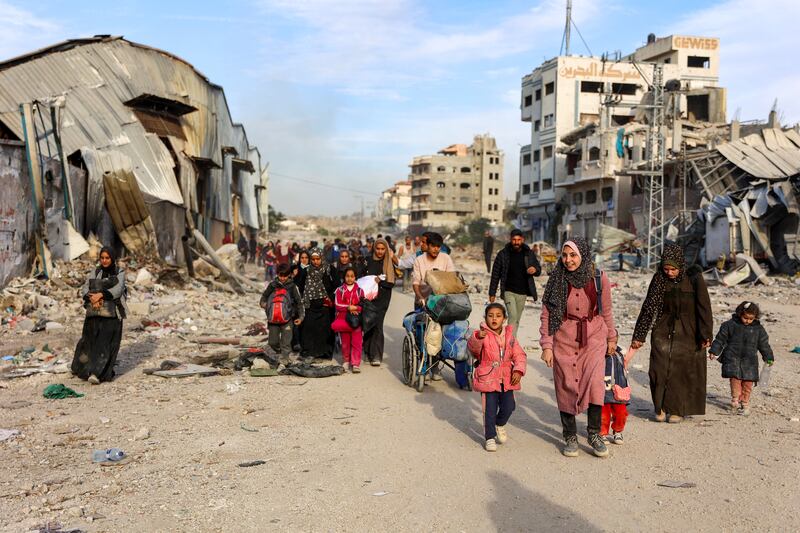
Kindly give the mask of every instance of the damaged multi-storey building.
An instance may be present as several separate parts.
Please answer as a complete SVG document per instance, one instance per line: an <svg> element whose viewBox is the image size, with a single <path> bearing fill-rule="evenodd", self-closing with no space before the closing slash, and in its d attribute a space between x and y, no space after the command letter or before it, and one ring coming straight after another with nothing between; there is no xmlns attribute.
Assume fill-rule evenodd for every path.
<svg viewBox="0 0 800 533"><path fill-rule="evenodd" d="M647 95L654 63L662 66L664 78L680 85L679 106L687 122L725 122L726 89L718 87L719 57L719 39L673 35L659 39L651 34L645 45L626 57L589 57L573 55L561 56L548 60L522 79L521 120L531 123L531 144L521 147L518 226L535 240L557 241L558 230L593 236L600 223L627 229L642 227L636 212L637 182L619 173L627 163L637 164L645 158L643 139L642 110L636 108Z"/></svg>
<svg viewBox="0 0 800 533"><path fill-rule="evenodd" d="M189 63L173 54L118 37L96 36L91 38L70 40L0 63L0 181L4 190L0 198L0 285L13 276L27 273L35 261L52 252L54 258L70 259L80 247L74 244L93 234L103 243L134 253L156 253L168 263L182 264L185 260L182 238L190 228L198 230L212 246L219 246L227 233L252 237L267 226L267 180L258 149L249 143L244 127L233 121L222 87L211 82Z"/></svg>

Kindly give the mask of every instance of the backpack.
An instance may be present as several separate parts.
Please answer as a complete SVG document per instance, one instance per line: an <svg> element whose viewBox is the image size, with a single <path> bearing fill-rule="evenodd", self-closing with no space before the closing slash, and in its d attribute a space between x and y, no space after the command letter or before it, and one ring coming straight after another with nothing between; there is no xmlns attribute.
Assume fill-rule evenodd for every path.
<svg viewBox="0 0 800 533"><path fill-rule="evenodd" d="M266 309L267 319L269 324L286 324L294 317L294 304L292 297L287 289L283 287L276 287L268 298Z"/></svg>

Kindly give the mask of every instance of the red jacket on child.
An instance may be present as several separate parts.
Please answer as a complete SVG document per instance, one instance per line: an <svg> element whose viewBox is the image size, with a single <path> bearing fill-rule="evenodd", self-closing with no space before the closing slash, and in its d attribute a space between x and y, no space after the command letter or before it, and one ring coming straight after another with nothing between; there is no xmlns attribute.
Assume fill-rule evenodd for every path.
<svg viewBox="0 0 800 533"><path fill-rule="evenodd" d="M480 330L486 331L486 336L482 340L478 336L479 330L474 331L468 340L468 349L476 360L475 364L473 382L473 390L480 392L496 392L521 389L520 384L511 385L512 372L517 371L524 375L526 368L526 355L513 334L513 326L505 326L502 337L491 331L485 323L481 323ZM504 346L501 353L501 341Z"/></svg>

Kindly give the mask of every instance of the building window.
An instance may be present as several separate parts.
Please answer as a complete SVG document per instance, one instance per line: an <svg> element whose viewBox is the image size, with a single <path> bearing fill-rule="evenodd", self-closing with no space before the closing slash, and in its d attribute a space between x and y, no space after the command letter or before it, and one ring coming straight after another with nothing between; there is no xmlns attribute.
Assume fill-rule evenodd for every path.
<svg viewBox="0 0 800 533"><path fill-rule="evenodd" d="M439 188L445 188L446 185L445 182L440 181L436 183L436 187Z"/></svg>
<svg viewBox="0 0 800 533"><path fill-rule="evenodd" d="M496 211L500 210L498 208L498 204L494 204L494 210Z"/></svg>
<svg viewBox="0 0 800 533"><path fill-rule="evenodd" d="M522 193L523 195L527 195L530 194L530 190L531 188L530 184L524 184L522 188Z"/></svg>
<svg viewBox="0 0 800 533"><path fill-rule="evenodd" d="M436 202L438 203L442 203L445 201L445 197L442 195L437 195L436 198Z"/></svg>
<svg viewBox="0 0 800 533"><path fill-rule="evenodd" d="M607 202L611 200L613 196L613 188L609 186L610 187L603 187L601 191L601 197L604 202Z"/></svg>
<svg viewBox="0 0 800 533"><path fill-rule="evenodd" d="M591 81L582 81L580 85L580 92L585 93L598 93L602 92L603 86L603 82Z"/></svg>
<svg viewBox="0 0 800 533"><path fill-rule="evenodd" d="M460 171L462 172L460 173L467 173L471 172L471 171L470 167L461 167Z"/></svg>
<svg viewBox="0 0 800 533"><path fill-rule="evenodd" d="M443 213L443 211L434 211L434 215L442 215Z"/></svg>
<svg viewBox="0 0 800 533"><path fill-rule="evenodd" d="M540 101L542 96L541 89L537 89L535 92L535 101Z"/></svg>
<svg viewBox="0 0 800 533"><path fill-rule="evenodd" d="M437 168L437 172L444 172L446 171L446 167L444 166L440 166L438 167Z"/></svg>
<svg viewBox="0 0 800 533"><path fill-rule="evenodd" d="M574 204L580 206L578 205L582 205L583 201L583 193L581 192L574 192L572 196Z"/></svg>
<svg viewBox="0 0 800 533"><path fill-rule="evenodd" d="M534 131L537 132L540 130L541 122L540 120L535 120L534 123Z"/></svg>
<svg viewBox="0 0 800 533"><path fill-rule="evenodd" d="M532 104L532 95L526 95L524 99L524 106L526 107L530 107Z"/></svg>
<svg viewBox="0 0 800 533"><path fill-rule="evenodd" d="M552 189L552 179L546 179L542 180L542 190L548 190Z"/></svg>
<svg viewBox="0 0 800 533"><path fill-rule="evenodd" d="M688 56L687 62L687 66L691 68L699 68L710 69L710 58L702 56Z"/></svg>
<svg viewBox="0 0 800 533"><path fill-rule="evenodd" d="M635 95L638 89L638 85L634 84L622 83L612 83L612 93L620 95Z"/></svg>
<svg viewBox="0 0 800 533"><path fill-rule="evenodd" d="M553 153L553 147L552 145L550 146L545 146L542 150L542 159L547 159L552 157Z"/></svg>
<svg viewBox="0 0 800 533"><path fill-rule="evenodd" d="M600 158L600 148L596 147L593 147L589 149L589 161L598 161Z"/></svg>
<svg viewBox="0 0 800 533"><path fill-rule="evenodd" d="M539 188L540 186L538 182L535 182L532 184L533 188L533 193L537 193L539 192Z"/></svg>
<svg viewBox="0 0 800 533"><path fill-rule="evenodd" d="M597 191L595 190L588 190L590 191L586 191L586 203L590 205L596 203L597 201Z"/></svg>
<svg viewBox="0 0 800 533"><path fill-rule="evenodd" d="M460 202L464 203L468 203L470 200L470 198L465 196L461 196L463 197L460 197Z"/></svg>
<svg viewBox="0 0 800 533"><path fill-rule="evenodd" d="M460 188L463 189L469 189L471 186L471 184L467 182L463 182L460 184Z"/></svg>
<svg viewBox="0 0 800 533"><path fill-rule="evenodd" d="M545 128L554 126L554 114L549 114L544 116L544 126Z"/></svg>
<svg viewBox="0 0 800 533"><path fill-rule="evenodd" d="M522 162L523 166L530 165L531 163L531 154L529 153L525 154L523 154L522 158Z"/></svg>
<svg viewBox="0 0 800 533"><path fill-rule="evenodd" d="M539 162L540 160L540 152L541 151L537 150L533 152L533 161L535 162Z"/></svg>
<svg viewBox="0 0 800 533"><path fill-rule="evenodd" d="M554 82L550 82L545 85L545 95L549 95L553 93L554 91Z"/></svg>

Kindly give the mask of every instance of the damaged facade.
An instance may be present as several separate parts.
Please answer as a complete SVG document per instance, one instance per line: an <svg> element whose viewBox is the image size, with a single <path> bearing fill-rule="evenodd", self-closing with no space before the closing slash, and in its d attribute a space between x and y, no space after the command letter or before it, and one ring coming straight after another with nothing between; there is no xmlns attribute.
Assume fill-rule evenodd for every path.
<svg viewBox="0 0 800 533"><path fill-rule="evenodd" d="M636 106L646 100L654 63L661 64L664 78L680 86L672 101L673 108L680 111L679 121L717 123L725 121L725 90L717 87L719 62L719 39L671 35L660 39L650 34L647 44L628 56L615 59L577 56L560 56L545 62L522 80L521 119L531 123L531 144L522 147L520 154L519 216L515 224L535 240L557 240L558 231L593 236L601 223L629 230L642 226L636 224L636 185L631 178L620 173L628 165L638 165L644 162L644 142L646 130L642 123L645 112Z"/></svg>
<svg viewBox="0 0 800 533"><path fill-rule="evenodd" d="M249 237L266 228L266 175L258 149L250 144L243 126L233 122L222 87L215 85L188 63L172 54L117 37L97 36L92 38L71 40L0 63L0 176L4 189L0 227L0 286L11 276L27 273L33 260L35 227L31 215L31 168L40 165L49 237L51 223L59 225L54 213L67 215L79 236L96 235L102 243L142 253L147 240L168 263L180 264L185 261L181 238L189 226L199 229L213 246L219 246L227 232L239 232ZM68 170L70 195L62 195L66 182L62 178L55 147L59 146ZM44 136L57 136L57 142L41 144L39 140ZM51 126L43 120L49 109L56 119ZM34 153L30 167L25 160ZM27 106L27 115L21 113L21 106Z"/></svg>
<svg viewBox="0 0 800 533"><path fill-rule="evenodd" d="M475 136L472 145L455 144L441 150L437 154L415 157L410 165L411 199L411 226L434 228L455 228L472 219L484 218L494 223L502 221L504 208L503 183L504 154L498 148L494 138L487 134Z"/></svg>
<svg viewBox="0 0 800 533"><path fill-rule="evenodd" d="M403 231L409 226L410 221L411 193L411 181L399 181L389 188L383 191L378 201L378 216L381 223L387 226Z"/></svg>

